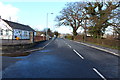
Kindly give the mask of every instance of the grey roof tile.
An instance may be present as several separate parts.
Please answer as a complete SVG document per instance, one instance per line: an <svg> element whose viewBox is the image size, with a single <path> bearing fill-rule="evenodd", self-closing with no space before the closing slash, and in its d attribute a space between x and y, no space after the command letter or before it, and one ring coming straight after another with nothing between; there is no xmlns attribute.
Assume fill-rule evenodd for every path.
<svg viewBox="0 0 120 80"><path fill-rule="evenodd" d="M17 29L29 31L34 31L32 32L36 31L30 27L30 26L22 24L19 23L6 20L3 20L13 29Z"/></svg>

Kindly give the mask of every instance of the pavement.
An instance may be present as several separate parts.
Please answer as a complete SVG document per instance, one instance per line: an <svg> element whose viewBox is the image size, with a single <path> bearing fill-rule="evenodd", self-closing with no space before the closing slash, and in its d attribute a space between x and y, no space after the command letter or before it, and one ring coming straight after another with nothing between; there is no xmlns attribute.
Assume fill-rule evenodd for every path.
<svg viewBox="0 0 120 80"><path fill-rule="evenodd" d="M7 55L7 56L0 56L0 62L2 64L2 69L0 65L0 71L2 71L8 67L16 63L16 62L21 60L29 56L23 56L23 54L22 54L22 56L17 55L17 57L14 57L14 55L16 56L15 52L14 55L12 55L10 54L9 56ZM24 55L25 55L25 52L29 52L29 54L26 55L29 55L32 52L34 51L40 50L44 48L45 45L47 45L49 42L53 40L49 40L49 41L43 41L43 42L41 42L40 43L34 46L34 48L29 49L23 52L21 52L21 53L24 53ZM20 54L20 53L19 53ZM11 57L12 56L12 57Z"/></svg>
<svg viewBox="0 0 120 80"><path fill-rule="evenodd" d="M108 79L119 80L120 78L120 57L112 54L110 54L107 52L90 47L70 40L57 38L45 46L44 45L44 49L33 52L30 55L22 57L14 57L14 58L19 60L3 69L2 74L3 80L5 79L3 78L78 78L79 80L84 79L89 80L87 79L95 80L99 80L97 79L104 80L110 80ZM3 65L8 63L10 62L4 63L7 61L3 60ZM38 45L37 47L41 46L42 45Z"/></svg>
<svg viewBox="0 0 120 80"><path fill-rule="evenodd" d="M11 51L7 51L4 53L3 51L0 55L1 56L8 56L12 57L25 56L29 55L30 53L35 51L43 49L45 45L51 41L53 39L49 39L51 40L36 42L38 43L34 46L33 46L30 48L23 49L14 51L13 50ZM3 54L2 55L2 53L3 53Z"/></svg>

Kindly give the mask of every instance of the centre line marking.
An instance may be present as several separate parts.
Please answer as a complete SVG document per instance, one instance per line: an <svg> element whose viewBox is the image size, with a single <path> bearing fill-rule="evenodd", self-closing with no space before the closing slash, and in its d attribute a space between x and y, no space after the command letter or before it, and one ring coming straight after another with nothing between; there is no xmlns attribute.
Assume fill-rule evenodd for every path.
<svg viewBox="0 0 120 80"><path fill-rule="evenodd" d="M68 44L68 45L70 48L72 47Z"/></svg>
<svg viewBox="0 0 120 80"><path fill-rule="evenodd" d="M81 56L77 51L73 49L73 51L77 54L79 54L77 55L83 59L85 58Z"/></svg>
<svg viewBox="0 0 120 80"><path fill-rule="evenodd" d="M97 69L93 68L93 69L103 80L107 80L100 72L99 73Z"/></svg>

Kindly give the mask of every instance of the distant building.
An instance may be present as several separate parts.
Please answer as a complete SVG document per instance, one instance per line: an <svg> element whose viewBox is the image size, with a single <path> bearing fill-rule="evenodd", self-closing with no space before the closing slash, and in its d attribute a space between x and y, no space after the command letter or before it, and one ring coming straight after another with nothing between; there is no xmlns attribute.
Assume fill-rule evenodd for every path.
<svg viewBox="0 0 120 80"><path fill-rule="evenodd" d="M36 35L34 37L34 41L37 42L41 41L46 40L45 34L44 33L40 31L36 31Z"/></svg>
<svg viewBox="0 0 120 80"><path fill-rule="evenodd" d="M18 37L20 39L31 39L31 34L33 38L34 35L34 31L35 32L30 26L22 24L19 23L6 20L0 18L0 39L16 39Z"/></svg>

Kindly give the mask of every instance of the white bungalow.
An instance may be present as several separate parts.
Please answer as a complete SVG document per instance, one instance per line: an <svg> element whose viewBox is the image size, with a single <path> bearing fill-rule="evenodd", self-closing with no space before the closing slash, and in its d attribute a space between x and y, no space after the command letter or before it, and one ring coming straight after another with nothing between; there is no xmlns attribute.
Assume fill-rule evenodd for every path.
<svg viewBox="0 0 120 80"><path fill-rule="evenodd" d="M0 18L0 39L16 39L16 37L19 37L21 39L30 39L30 35L32 35L29 33L32 33L33 35L34 31L30 26L21 24L19 23L14 22L6 20Z"/></svg>

